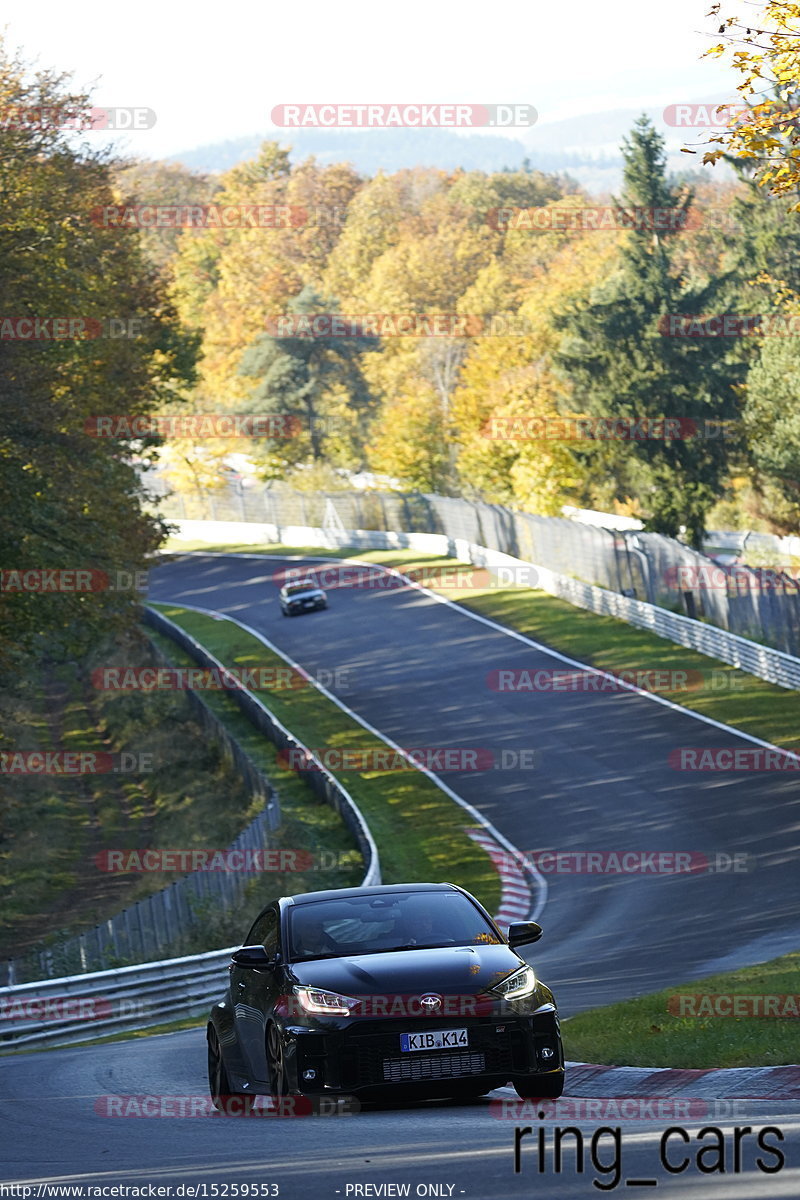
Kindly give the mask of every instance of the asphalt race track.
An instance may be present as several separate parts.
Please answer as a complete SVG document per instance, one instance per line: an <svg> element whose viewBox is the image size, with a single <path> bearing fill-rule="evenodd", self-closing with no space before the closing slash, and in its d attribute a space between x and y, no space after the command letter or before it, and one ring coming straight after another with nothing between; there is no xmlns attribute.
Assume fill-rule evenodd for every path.
<svg viewBox="0 0 800 1200"><path fill-rule="evenodd" d="M341 700L404 747L486 747L494 752L539 750L537 767L449 773L441 777L523 851L682 851L747 856L747 871L668 876L549 875L543 941L528 956L556 993L563 1015L797 948L800 942L797 894L798 789L790 773L691 773L674 770L666 760L676 747L736 747L740 739L635 694L497 693L487 687L488 673L499 668L559 668L557 660L414 590L330 589L330 609L287 621L279 612L274 559L195 556L167 563L152 574L151 599L190 603L234 616L256 628L310 672L339 673ZM478 1200L504 1196L590 1197L609 1190L630 1195L657 1189L686 1199L800 1196L800 1122L796 1104L748 1100L692 1112L692 1120L583 1120L579 1109L565 1108L537 1127L536 1116L499 1118L501 1092L486 1100L369 1109L352 1116L295 1119L210 1117L129 1118L105 1116L102 1096L205 1096L205 1048L201 1030L123 1043L0 1059L2 1178L31 1186L28 1196L58 1195L39 1184L171 1186L174 1197L279 1195L283 1200L392 1195L463 1196ZM726 1173L702 1173L696 1160L703 1125L720 1125L726 1151ZM659 1163L659 1140L671 1124L687 1129L687 1144L674 1144L672 1163L687 1157L686 1170L671 1174ZM769 1124L782 1129L785 1164L776 1174L764 1172L777 1161L756 1148L755 1134ZM584 1132L581 1173L571 1138L558 1172L553 1157L554 1129L577 1124ZM521 1173L514 1174L514 1127L533 1124L535 1132L522 1143ZM733 1161L733 1126L749 1125L738 1172ZM535 1140L542 1134L542 1171Z"/></svg>
<svg viewBox="0 0 800 1200"><path fill-rule="evenodd" d="M416 590L330 589L328 610L283 619L277 601L279 560L191 556L153 571L150 598L180 601L226 613L256 628L313 675L342 679L341 700L381 731L405 747L481 747L495 753L536 749L540 755L536 768L441 773L444 780L522 851L684 851L718 855L746 854L748 871L682 875L548 875L548 897L542 920L546 936L531 956L567 1013L649 991L714 970L772 957L800 946L800 909L796 859L800 835L800 792L796 773L681 772L667 765L670 752L682 746L720 748L748 743L635 693L498 693L488 689L487 675L499 668L563 668L560 662Z"/></svg>
<svg viewBox="0 0 800 1200"><path fill-rule="evenodd" d="M597 1137L597 1121L584 1124L584 1172L577 1174L574 1148L565 1149L561 1173L552 1170L554 1128L574 1125L570 1117L545 1123L546 1172L539 1175L536 1150L523 1142L522 1172L514 1174L514 1130L519 1121L496 1118L491 1100L428 1104L362 1112L348 1117L270 1118L118 1118L96 1115L97 1099L108 1094L186 1096L205 1092L202 1031L190 1031L108 1046L65 1050L0 1061L3 1177L35 1185L42 1181L78 1185L206 1186L194 1195L225 1198L224 1186L277 1183L281 1200L342 1200L348 1184L409 1185L411 1197L419 1185L434 1184L454 1189L428 1194L482 1200L503 1196L588 1197L601 1195L592 1180L608 1184L614 1176L592 1167L590 1138L596 1136L596 1160L607 1166L618 1159L622 1174L615 1194L652 1194L652 1188L626 1188L625 1179L658 1179L658 1191L685 1200L764 1196L795 1200L800 1193L800 1125L795 1105L743 1101L735 1125L778 1126L785 1135L786 1166L776 1175L762 1174L755 1165L756 1151L744 1144L741 1174L701 1175L692 1161L684 1172L671 1177L659 1168L659 1141L668 1122L623 1122L618 1156L608 1135ZM729 1122L715 1121L712 1110L708 1121L673 1122L686 1127L697 1151L697 1130L707 1123L724 1126L730 1172L733 1136ZM671 1160L677 1163L688 1151L675 1140ZM603 1119L599 1126L620 1127L620 1121ZM371 1191L360 1195L403 1194Z"/></svg>

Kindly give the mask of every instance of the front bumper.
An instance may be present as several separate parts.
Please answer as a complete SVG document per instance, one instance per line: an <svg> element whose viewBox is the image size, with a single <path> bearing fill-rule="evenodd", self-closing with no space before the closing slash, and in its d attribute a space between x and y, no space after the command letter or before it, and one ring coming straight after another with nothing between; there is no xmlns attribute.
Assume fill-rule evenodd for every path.
<svg viewBox="0 0 800 1200"><path fill-rule="evenodd" d="M290 1025L284 1028L286 1063L292 1088L308 1094L330 1091L357 1094L409 1088L445 1092L455 1082L487 1082L487 1087L505 1084L515 1076L563 1071L563 1058L557 1012L550 1006L528 1016L493 1016L463 1020L355 1020L344 1029L319 1030ZM400 1033L448 1029L467 1028L469 1043L465 1048L404 1052L400 1048Z"/></svg>

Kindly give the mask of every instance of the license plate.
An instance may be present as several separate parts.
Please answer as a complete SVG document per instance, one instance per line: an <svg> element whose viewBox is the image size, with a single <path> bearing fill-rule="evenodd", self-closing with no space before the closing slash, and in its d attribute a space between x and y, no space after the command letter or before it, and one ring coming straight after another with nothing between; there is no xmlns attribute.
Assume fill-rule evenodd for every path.
<svg viewBox="0 0 800 1200"><path fill-rule="evenodd" d="M455 1029L401 1034L401 1051L418 1051L425 1050L464 1047L468 1046L468 1031L464 1029Z"/></svg>

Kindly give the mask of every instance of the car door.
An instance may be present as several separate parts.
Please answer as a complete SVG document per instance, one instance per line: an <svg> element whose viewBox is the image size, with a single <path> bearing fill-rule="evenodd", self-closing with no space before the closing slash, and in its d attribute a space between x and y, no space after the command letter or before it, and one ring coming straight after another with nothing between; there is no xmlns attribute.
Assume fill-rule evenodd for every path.
<svg viewBox="0 0 800 1200"><path fill-rule="evenodd" d="M234 966L231 973L231 994L234 1007L234 1018L239 1044L250 1075L254 1080L265 1081L267 1077L265 1035L267 1021L280 991L281 968L262 970ZM280 925L278 908L274 905L259 917L248 935L247 945L263 945L272 961L280 954Z"/></svg>

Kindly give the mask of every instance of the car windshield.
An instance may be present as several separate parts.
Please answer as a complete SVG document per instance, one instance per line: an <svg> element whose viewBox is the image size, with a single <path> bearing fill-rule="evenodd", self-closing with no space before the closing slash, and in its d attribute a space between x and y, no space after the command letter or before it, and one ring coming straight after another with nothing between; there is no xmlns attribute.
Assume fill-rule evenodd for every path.
<svg viewBox="0 0 800 1200"><path fill-rule="evenodd" d="M289 915L290 957L295 961L311 958L334 957L457 945L500 944L501 940L473 903L461 893L420 893L399 892L361 897L334 898L292 906Z"/></svg>
<svg viewBox="0 0 800 1200"><path fill-rule="evenodd" d="M311 579L303 582L288 586L285 589L287 595L290 596L314 590L318 590L316 585Z"/></svg>

